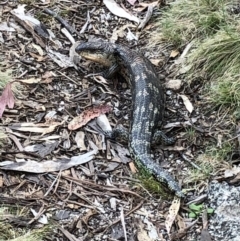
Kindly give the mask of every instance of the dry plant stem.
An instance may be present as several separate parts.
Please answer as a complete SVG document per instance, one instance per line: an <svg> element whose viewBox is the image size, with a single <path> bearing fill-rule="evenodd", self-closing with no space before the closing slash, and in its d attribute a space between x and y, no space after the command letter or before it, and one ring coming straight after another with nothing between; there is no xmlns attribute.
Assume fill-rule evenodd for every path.
<svg viewBox="0 0 240 241"><path fill-rule="evenodd" d="M27 70L25 71L21 74L18 76L14 78L16 79L20 79L30 71Z"/></svg>
<svg viewBox="0 0 240 241"><path fill-rule="evenodd" d="M205 195L202 195L193 200L189 201L191 202L186 203L186 207L187 206L193 203L195 204L199 204L203 202L207 197L207 194L203 194Z"/></svg>
<svg viewBox="0 0 240 241"><path fill-rule="evenodd" d="M61 170L55 179L52 183L51 185L47 191L44 195L45 198L53 188L54 185L57 181L61 175ZM57 187L59 185L55 186ZM56 191L56 187L55 189Z"/></svg>
<svg viewBox="0 0 240 241"><path fill-rule="evenodd" d="M62 24L71 34L75 33L76 31L73 27L68 24L66 20L65 20L56 13L53 11L47 8L45 9L44 10L45 13L50 15L51 16L52 16Z"/></svg>
<svg viewBox="0 0 240 241"><path fill-rule="evenodd" d="M127 213L126 213L125 217L129 216L129 215L137 210L143 205L144 201L141 201L139 205L138 206L134 208L130 211ZM103 232L104 235L108 229L112 226L116 224L121 221L121 218L119 218L116 220L108 226L106 228Z"/></svg>
<svg viewBox="0 0 240 241"><path fill-rule="evenodd" d="M79 241L81 240L74 237L74 236L65 229L60 226L58 226L58 228L65 236L68 240L73 241Z"/></svg>
<svg viewBox="0 0 240 241"><path fill-rule="evenodd" d="M120 189L116 187L116 188L111 187L107 186L97 185L99 184L94 183L84 180L76 179L70 176L64 175L63 174L63 178L68 179L66 180L72 181L77 184L81 185L85 188L87 188L87 185L93 186L99 188L103 190L111 191L115 191L125 193L131 194L141 199L142 199L146 200L145 199L136 193L129 190L123 189L122 188Z"/></svg>
<svg viewBox="0 0 240 241"><path fill-rule="evenodd" d="M58 176L57 179L57 184L56 185L53 193L56 193L59 185L62 172L63 171L60 171ZM71 188L70 191L71 193Z"/></svg>
<svg viewBox="0 0 240 241"><path fill-rule="evenodd" d="M66 75L59 71L57 71L57 72L72 82L77 85L78 85L80 84L76 82L72 79Z"/></svg>
<svg viewBox="0 0 240 241"><path fill-rule="evenodd" d="M189 163L194 167L199 170L202 170L199 166L194 163L188 158L185 156L187 155L181 154L182 158Z"/></svg>
<svg viewBox="0 0 240 241"><path fill-rule="evenodd" d="M95 206L95 204L90 201L89 200L87 197L85 197L82 195L76 192L73 192L71 193L75 195L89 204L93 206Z"/></svg>
<svg viewBox="0 0 240 241"><path fill-rule="evenodd" d="M197 223L198 223L199 219L197 219L194 221L188 226L183 230L182 230L179 232L173 232L170 236L170 237L172 241L175 240L176 240L183 237L184 236L185 236L187 230L188 230Z"/></svg>
<svg viewBox="0 0 240 241"><path fill-rule="evenodd" d="M61 31L69 40L73 45L75 42L74 38L73 37L66 28L62 28Z"/></svg>
<svg viewBox="0 0 240 241"><path fill-rule="evenodd" d="M121 211L120 218L122 225L124 233L125 241L127 241L126 227L124 217L123 207L121 207Z"/></svg>
<svg viewBox="0 0 240 241"><path fill-rule="evenodd" d="M28 222L28 225L32 224L34 222L40 218L40 217L45 211L44 204L40 209L38 213L33 219Z"/></svg>
<svg viewBox="0 0 240 241"><path fill-rule="evenodd" d="M83 34L86 30L88 26L91 19L90 20L90 15L88 10L87 13L87 19L86 23L85 23L80 31L80 34Z"/></svg>
<svg viewBox="0 0 240 241"><path fill-rule="evenodd" d="M83 204L76 201L74 201L68 200L68 203L74 204L74 205L83 207L91 209L94 209L95 211L96 207L88 205Z"/></svg>
<svg viewBox="0 0 240 241"><path fill-rule="evenodd" d="M12 134L8 134L8 136L11 140L12 138L12 140L16 145L21 153L22 151L23 153L24 149L21 144L18 138L17 138L13 135Z"/></svg>
<svg viewBox="0 0 240 241"><path fill-rule="evenodd" d="M142 21L138 28L139 29L143 29L146 25L150 19L153 13L154 6L149 6L147 12L146 16L145 17Z"/></svg>
<svg viewBox="0 0 240 241"><path fill-rule="evenodd" d="M20 183L20 184L15 187L17 188L14 188L11 192L11 196L13 194L21 187L27 182L25 179L24 181Z"/></svg>

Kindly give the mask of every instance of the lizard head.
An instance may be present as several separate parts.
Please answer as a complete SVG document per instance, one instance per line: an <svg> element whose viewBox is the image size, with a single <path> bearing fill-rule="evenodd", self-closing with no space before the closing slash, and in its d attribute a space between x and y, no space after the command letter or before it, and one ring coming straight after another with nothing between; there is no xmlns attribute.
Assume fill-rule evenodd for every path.
<svg viewBox="0 0 240 241"><path fill-rule="evenodd" d="M80 56L84 58L103 65L108 67L112 65L115 61L114 52L115 52L114 48L114 44L102 41L97 41L93 42L88 42L82 43L77 46L75 50Z"/></svg>

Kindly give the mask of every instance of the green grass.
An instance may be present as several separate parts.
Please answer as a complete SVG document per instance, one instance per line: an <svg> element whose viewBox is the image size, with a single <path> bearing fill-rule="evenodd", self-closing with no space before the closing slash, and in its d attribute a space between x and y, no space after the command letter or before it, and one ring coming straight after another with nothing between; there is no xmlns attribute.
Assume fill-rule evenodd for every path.
<svg viewBox="0 0 240 241"><path fill-rule="evenodd" d="M160 182L155 178L154 178L152 174L142 166L138 166L138 173L136 173L136 178L139 179L142 185L146 190L152 194L158 196L160 196L164 199L168 199L172 197L172 194L169 190L167 186Z"/></svg>
<svg viewBox="0 0 240 241"><path fill-rule="evenodd" d="M228 74L224 74L221 78L219 78L217 82L213 82L210 87L211 99L212 102L217 105L223 105L232 107L236 110L240 105L240 76L239 74L227 73Z"/></svg>
<svg viewBox="0 0 240 241"><path fill-rule="evenodd" d="M169 199L171 196L167 187L163 186L163 184L158 181L151 175L143 171L139 171L141 172L136 175L136 176L140 181L144 188L152 194L157 196L161 196L164 199Z"/></svg>
<svg viewBox="0 0 240 241"><path fill-rule="evenodd" d="M12 70L2 71L0 66L0 90L2 90L6 85L6 84L12 80L11 71Z"/></svg>
<svg viewBox="0 0 240 241"><path fill-rule="evenodd" d="M229 159L232 153L233 149L233 147L230 142L224 142L221 147L217 147L213 145L207 147L205 153L198 156L195 162L200 168L201 170L194 168L190 168L186 179L186 183L199 183L204 182L210 178L212 176L213 176L221 169L223 170L227 168L230 168L230 164L225 159Z"/></svg>
<svg viewBox="0 0 240 241"><path fill-rule="evenodd" d="M225 28L224 30L220 30L214 35L210 38L206 38L189 56L187 61L191 67L188 77L190 80L196 76L200 76L207 80L208 80L207 88L207 94L210 98L213 104L218 105L232 106L235 110L240 104L240 77L239 73L240 65L240 41L237 30L234 28Z"/></svg>
<svg viewBox="0 0 240 241"><path fill-rule="evenodd" d="M236 74L239 69L240 65L239 56L240 58L240 41L239 36L237 29L230 27L219 30L215 35L205 39L192 53L189 57L189 62L194 61L194 70L201 69L202 73L205 73L209 78L214 77L218 77L230 72L235 72Z"/></svg>
<svg viewBox="0 0 240 241"><path fill-rule="evenodd" d="M190 0L178 0L171 3L170 7L163 9L161 16L161 20L157 22L157 31L152 34L152 40L154 40L154 43L160 42L163 40L170 42L177 46L185 45L187 43L196 38L202 39L215 33L223 26L232 20L231 19L228 14L227 7L230 1L222 0L198 0L194 1Z"/></svg>
<svg viewBox="0 0 240 241"><path fill-rule="evenodd" d="M186 139L190 142L195 142L196 134L196 132L194 128L190 127L189 128L185 128L185 139Z"/></svg>
<svg viewBox="0 0 240 241"><path fill-rule="evenodd" d="M28 216L28 212L26 208L16 207L3 206L1 207L0 208L0 241L7 241L5 240L14 241L40 241L44 240L44 238L52 234L54 226L50 224L48 224L43 227L35 229L22 228L15 226L11 225L7 220L8 216L14 218L22 216L22 217L26 217L27 214Z"/></svg>
<svg viewBox="0 0 240 241"><path fill-rule="evenodd" d="M214 110L217 116L213 128L214 132L213 135L217 140L221 134L222 147L217 147L215 143L205 144L205 153L197 157L196 163L202 170L198 170L194 168L190 169L186 182L195 183L205 182L210 177L215 174L222 168L228 166L226 160L230 160L235 143L231 140L235 138L232 135L236 120L240 118L240 112L239 108L240 104L240 40L239 36L240 28L240 14L234 14L229 10L239 1L215 0L177 0L172 2L169 6L162 10L160 17L156 20L156 31L152 32L150 41L154 46L159 45L160 47L163 43L172 44L174 49L178 49L183 50L188 43L192 42L193 46L187 54L185 61L182 62L183 68L179 65L179 69L186 69L183 75L179 73L182 78L190 84L193 80L202 81L202 86L201 95L205 98L202 100L208 104L203 107L203 111ZM187 140L194 142L196 134L194 129L188 128L185 135ZM178 76L177 72L174 76Z"/></svg>

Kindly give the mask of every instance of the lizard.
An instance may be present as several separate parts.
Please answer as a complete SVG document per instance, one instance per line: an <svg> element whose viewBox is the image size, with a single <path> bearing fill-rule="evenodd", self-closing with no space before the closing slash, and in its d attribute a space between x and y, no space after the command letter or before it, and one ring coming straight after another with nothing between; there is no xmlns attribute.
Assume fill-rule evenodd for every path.
<svg viewBox="0 0 240 241"><path fill-rule="evenodd" d="M120 136L128 140L129 150L133 159L139 167L143 167L159 181L166 184L170 190L174 192L179 197L185 197L177 182L173 178L170 174L156 163L151 156L151 143L157 143L161 140L168 144L172 144L175 142L175 138L168 138L163 132L158 129L162 126L165 102L163 87L159 81L158 76L151 62L141 54L125 46L105 41L91 41L81 43L76 47L75 51L84 58L101 64L109 68L104 75L108 78L118 71L123 72L125 77L131 86L132 102L131 120L130 125L129 134L118 128L115 129L109 133L105 133L108 137L113 138Z"/></svg>

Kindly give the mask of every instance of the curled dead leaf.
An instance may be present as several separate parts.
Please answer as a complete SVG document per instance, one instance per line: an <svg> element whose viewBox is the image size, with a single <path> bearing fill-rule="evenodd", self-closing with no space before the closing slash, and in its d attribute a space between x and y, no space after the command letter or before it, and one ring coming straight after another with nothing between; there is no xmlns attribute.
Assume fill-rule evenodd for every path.
<svg viewBox="0 0 240 241"><path fill-rule="evenodd" d="M178 95L181 97L186 108L191 114L194 108L188 97L184 95Z"/></svg>
<svg viewBox="0 0 240 241"><path fill-rule="evenodd" d="M105 5L109 10L111 12L115 15L120 17L128 19L135 22L139 23L140 21L137 17L127 12L122 8L113 0L103 0L103 2Z"/></svg>
<svg viewBox="0 0 240 241"><path fill-rule="evenodd" d="M14 106L14 96L11 89L11 83L8 83L5 88L1 96L0 97L0 118L1 118L4 111L6 107L7 106L12 109Z"/></svg>
<svg viewBox="0 0 240 241"><path fill-rule="evenodd" d="M71 130L75 130L85 125L91 120L99 116L108 112L112 109L110 106L106 105L98 105L100 106L95 106L87 109L83 111L80 115L74 118L68 125L68 129Z"/></svg>
<svg viewBox="0 0 240 241"><path fill-rule="evenodd" d="M173 200L171 205L169 209L169 212L166 218L165 224L168 234L169 235L170 235L170 231L173 223L176 218L177 215L180 207L180 199L178 198L174 198L174 200Z"/></svg>

